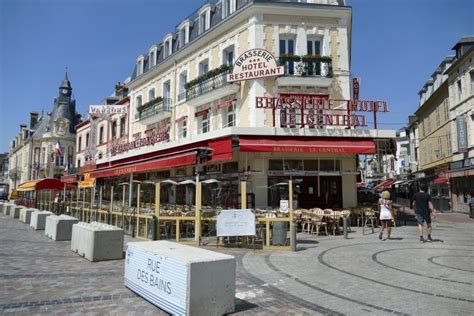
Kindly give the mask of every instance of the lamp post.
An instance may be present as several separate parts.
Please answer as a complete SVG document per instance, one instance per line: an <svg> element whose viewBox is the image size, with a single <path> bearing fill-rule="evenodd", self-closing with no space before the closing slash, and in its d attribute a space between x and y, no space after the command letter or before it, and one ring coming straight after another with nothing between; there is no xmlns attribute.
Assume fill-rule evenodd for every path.
<svg viewBox="0 0 474 316"><path fill-rule="evenodd" d="M125 202L126 186L130 185L128 184L130 183L125 182L117 184L120 186L122 186L123 190L122 191L123 195L122 196L122 214L121 225L123 229L124 227L124 218Z"/></svg>
<svg viewBox="0 0 474 316"><path fill-rule="evenodd" d="M201 236L201 218L202 196L202 185L199 178L203 167L203 163L205 164L210 153L210 150L207 148L201 148L197 151L195 171L196 169L195 196L195 241L197 241L200 246Z"/></svg>

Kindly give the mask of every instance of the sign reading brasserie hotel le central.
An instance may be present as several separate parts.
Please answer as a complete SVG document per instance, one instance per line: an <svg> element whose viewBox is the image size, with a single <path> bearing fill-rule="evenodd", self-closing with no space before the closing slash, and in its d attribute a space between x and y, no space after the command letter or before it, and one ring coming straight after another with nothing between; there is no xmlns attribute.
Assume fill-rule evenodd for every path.
<svg viewBox="0 0 474 316"><path fill-rule="evenodd" d="M276 59L271 53L264 49L255 48L257 49L252 49L245 52L239 56L234 64L232 73L227 75L227 81L232 82L255 79L276 76L284 74L284 68L281 66L277 66Z"/></svg>

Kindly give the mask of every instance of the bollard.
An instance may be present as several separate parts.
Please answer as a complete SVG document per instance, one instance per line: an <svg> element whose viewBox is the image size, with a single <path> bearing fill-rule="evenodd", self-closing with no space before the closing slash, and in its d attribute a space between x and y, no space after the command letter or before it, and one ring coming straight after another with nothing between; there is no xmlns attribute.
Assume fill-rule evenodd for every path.
<svg viewBox="0 0 474 316"><path fill-rule="evenodd" d="M365 228L364 215L365 211L363 209L362 211L362 215L361 213L362 217L362 223L361 221L362 229L362 235L365 235Z"/></svg>
<svg viewBox="0 0 474 316"><path fill-rule="evenodd" d="M406 212L405 205L403 205L404 219L404 224L406 227L407 223L407 216Z"/></svg>
<svg viewBox="0 0 474 316"><path fill-rule="evenodd" d="M347 220L348 220L347 216L344 216L343 219L343 228L344 238L347 239L348 239L348 231L347 227L348 229Z"/></svg>
<svg viewBox="0 0 474 316"><path fill-rule="evenodd" d="M156 216L152 216L151 223L151 234L152 240L157 240L157 221L158 223Z"/></svg>
<svg viewBox="0 0 474 316"><path fill-rule="evenodd" d="M296 251L297 237L297 228L296 223L290 223L290 243L291 251Z"/></svg>

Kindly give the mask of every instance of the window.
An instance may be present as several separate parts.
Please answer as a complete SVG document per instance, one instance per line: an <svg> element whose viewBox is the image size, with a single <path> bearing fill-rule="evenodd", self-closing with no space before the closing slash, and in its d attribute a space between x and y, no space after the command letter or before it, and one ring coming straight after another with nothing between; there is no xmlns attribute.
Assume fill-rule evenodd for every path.
<svg viewBox="0 0 474 316"><path fill-rule="evenodd" d="M79 135L77 147L79 149L77 150L78 152L82 150L82 137L80 136Z"/></svg>
<svg viewBox="0 0 474 316"><path fill-rule="evenodd" d="M79 158L77 161L77 168L80 168L81 166L81 161Z"/></svg>
<svg viewBox="0 0 474 316"><path fill-rule="evenodd" d="M451 137L451 133L450 135L448 131L447 138L447 147L448 155L452 154L452 148Z"/></svg>
<svg viewBox="0 0 474 316"><path fill-rule="evenodd" d="M179 125L178 137L181 139L182 138L186 138L187 136L187 119L184 119Z"/></svg>
<svg viewBox="0 0 474 316"><path fill-rule="evenodd" d="M210 124L209 119L210 115L209 111L200 117L200 127L199 129L200 133L205 133L209 132L209 127L210 129L209 122Z"/></svg>
<svg viewBox="0 0 474 316"><path fill-rule="evenodd" d="M143 74L144 70L144 58L145 57L141 56L137 59L137 68L136 72L137 76L139 76Z"/></svg>
<svg viewBox="0 0 474 316"><path fill-rule="evenodd" d="M437 158L442 158L444 156L442 148L442 142L441 137L438 137L438 149Z"/></svg>
<svg viewBox="0 0 474 316"><path fill-rule="evenodd" d="M446 121L449 120L450 115L449 104L449 98L447 97L444 101L444 113L445 117L444 115Z"/></svg>
<svg viewBox="0 0 474 316"><path fill-rule="evenodd" d="M166 35L164 40L163 41L164 50L163 54L163 58L165 58L171 55L172 53L172 42L173 36L170 32L168 35Z"/></svg>
<svg viewBox="0 0 474 316"><path fill-rule="evenodd" d="M470 89L471 95L474 95L474 71L471 71L470 74Z"/></svg>
<svg viewBox="0 0 474 316"><path fill-rule="evenodd" d="M156 65L157 55L157 48L158 47L154 46L150 49L149 54L149 68L151 68Z"/></svg>
<svg viewBox="0 0 474 316"><path fill-rule="evenodd" d="M223 50L223 64L228 64L226 65L232 66L234 62L234 47L233 45Z"/></svg>
<svg viewBox="0 0 474 316"><path fill-rule="evenodd" d="M440 119L439 106L437 106L436 109L435 117L436 119L436 127L439 127L440 125Z"/></svg>
<svg viewBox="0 0 474 316"><path fill-rule="evenodd" d="M227 110L226 120L223 125L226 127L236 126L235 117L236 119L235 112L235 102L232 102L227 108L226 112Z"/></svg>
<svg viewBox="0 0 474 316"><path fill-rule="evenodd" d="M178 101L184 100L186 96L186 92L185 85L187 81L187 73L188 72L184 71L179 75L179 88Z"/></svg>
<svg viewBox="0 0 474 316"><path fill-rule="evenodd" d="M307 54L310 55L320 55L321 53L321 41L319 40L308 40L307 43Z"/></svg>
<svg viewBox="0 0 474 316"><path fill-rule="evenodd" d="M223 18L227 17L234 12L235 12L236 8L236 0L222 0L222 16Z"/></svg>
<svg viewBox="0 0 474 316"><path fill-rule="evenodd" d="M154 100L155 98L155 89L153 88L149 90L148 93L148 101Z"/></svg>
<svg viewBox="0 0 474 316"><path fill-rule="evenodd" d="M120 137L123 137L125 134L126 123L126 119L127 118L123 117L120 120Z"/></svg>
<svg viewBox="0 0 474 316"><path fill-rule="evenodd" d="M428 134L431 133L431 127L430 116L427 116L426 120L427 124L427 132Z"/></svg>
<svg viewBox="0 0 474 316"><path fill-rule="evenodd" d="M294 55L294 49L295 42L294 38L281 38L279 42L279 44L280 56L287 55ZM284 65L285 67L285 73L288 74L294 74L294 62L292 61L286 61Z"/></svg>
<svg viewBox="0 0 474 316"><path fill-rule="evenodd" d="M86 142L85 147L88 148L89 146L89 133L87 133L86 136Z"/></svg>
<svg viewBox="0 0 474 316"><path fill-rule="evenodd" d="M201 34L206 31L209 27L208 10L207 10L203 12L199 15L199 34Z"/></svg>
<svg viewBox="0 0 474 316"><path fill-rule="evenodd" d="M112 139L115 139L116 137L117 122L115 120L112 122L111 131L111 135Z"/></svg>
<svg viewBox="0 0 474 316"><path fill-rule="evenodd" d="M198 75L201 75L209 71L209 62L207 58L199 63Z"/></svg>
<svg viewBox="0 0 474 316"><path fill-rule="evenodd" d="M461 80L458 80L457 83L457 91L458 101L461 101L462 97L462 84Z"/></svg>
<svg viewBox="0 0 474 316"><path fill-rule="evenodd" d="M135 100L136 102L135 101L136 105L136 108L139 108L142 104L142 96L137 96Z"/></svg>
<svg viewBox="0 0 474 316"><path fill-rule="evenodd" d="M102 126L100 126L99 133L99 144L102 144L104 141L103 136L104 138L104 127Z"/></svg>

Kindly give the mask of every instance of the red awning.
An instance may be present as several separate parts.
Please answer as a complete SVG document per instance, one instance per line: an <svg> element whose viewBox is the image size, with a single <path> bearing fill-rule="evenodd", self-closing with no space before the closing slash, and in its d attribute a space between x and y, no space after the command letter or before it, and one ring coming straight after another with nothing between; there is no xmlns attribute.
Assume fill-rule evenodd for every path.
<svg viewBox="0 0 474 316"><path fill-rule="evenodd" d="M376 149L374 141L371 139L363 139L353 138L349 139L345 138L324 138L280 137L267 137L261 138L259 137L239 136L239 146L241 151L252 152L279 152L302 153L329 153L352 154L371 154L376 153Z"/></svg>
<svg viewBox="0 0 474 316"><path fill-rule="evenodd" d="M137 172L152 171L177 167L180 167L194 164L196 160L196 151L192 151L186 153L164 157L146 161L128 164L121 166L109 168L105 168L97 170L91 172L91 177L96 178L110 177L115 176Z"/></svg>
<svg viewBox="0 0 474 316"><path fill-rule="evenodd" d="M433 179L435 180L431 183L435 185L440 185L447 184L449 181L449 179L445 177L439 177L435 179Z"/></svg>
<svg viewBox="0 0 474 316"><path fill-rule="evenodd" d="M389 189L390 189L394 181L393 179L388 179L383 181L376 186L375 186L374 190Z"/></svg>

